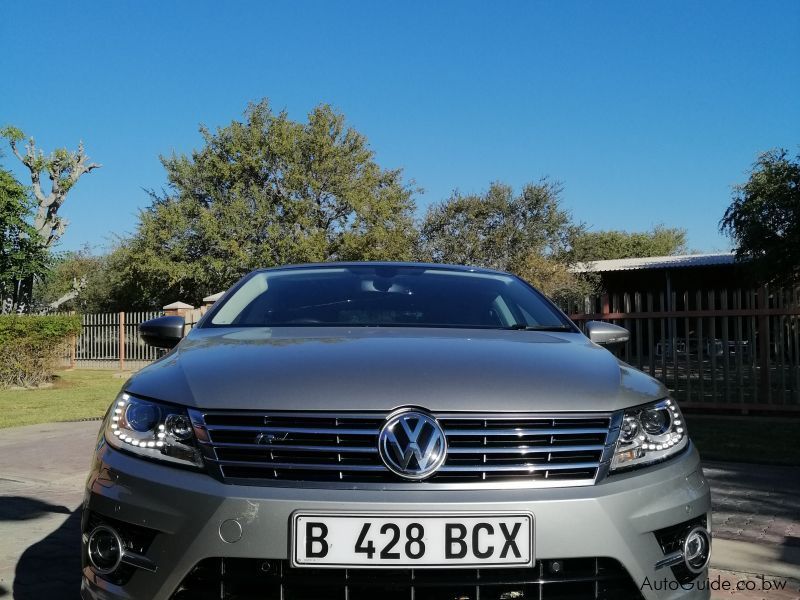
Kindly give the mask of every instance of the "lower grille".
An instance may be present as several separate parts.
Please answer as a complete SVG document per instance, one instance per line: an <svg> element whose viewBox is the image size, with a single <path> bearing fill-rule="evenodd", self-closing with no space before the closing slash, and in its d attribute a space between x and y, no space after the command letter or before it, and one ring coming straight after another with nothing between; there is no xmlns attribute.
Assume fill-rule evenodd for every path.
<svg viewBox="0 0 800 600"><path fill-rule="evenodd" d="M91 511L84 511L82 518L82 527L83 535L82 554L83 566L89 565L86 553L86 543L88 536L97 526L104 525L114 528L119 534L126 549L144 556L157 534L156 530L128 523L101 515ZM135 568L126 564L121 564L113 573L96 575L99 577L117 585L125 585L136 572Z"/></svg>
<svg viewBox="0 0 800 600"><path fill-rule="evenodd" d="M618 561L607 558L588 558L539 561L533 568L473 569L296 569L279 560L209 558L197 564L172 596L172 600L373 600L537 600L634 600L643 598L631 577Z"/></svg>
<svg viewBox="0 0 800 600"><path fill-rule="evenodd" d="M682 549L681 548L681 541L683 536L686 532L694 527L699 526L706 528L708 527L706 514L701 516L681 523L676 525L655 531L654 534L665 556ZM699 575L690 571L682 561L680 564L672 566L671 570L675 578L679 583L684 584L696 579Z"/></svg>

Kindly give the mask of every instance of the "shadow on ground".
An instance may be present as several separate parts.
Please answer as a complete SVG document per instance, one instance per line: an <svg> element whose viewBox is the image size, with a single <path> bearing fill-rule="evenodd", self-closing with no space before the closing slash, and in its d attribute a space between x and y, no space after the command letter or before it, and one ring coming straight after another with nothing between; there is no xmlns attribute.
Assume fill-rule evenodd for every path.
<svg viewBox="0 0 800 600"><path fill-rule="evenodd" d="M782 467L728 463L705 463L704 470L712 489L713 528L714 536L720 538L770 544L784 547L800 547L800 467Z"/></svg>
<svg viewBox="0 0 800 600"><path fill-rule="evenodd" d="M21 496L3 496L0 500L0 521L16 521L34 519L38 518L48 513L70 514L72 511L68 508L64 506L51 504L37 499Z"/></svg>
<svg viewBox="0 0 800 600"><path fill-rule="evenodd" d="M13 587L13 596L15 600L37 600L50 599L77 600L79 596L81 569L80 527L81 515L80 509L72 512L62 506L51 505L34 499L18 497L13 497L15 511L11 511L6 505L7 498L3 498L0 520L18 520L31 519L41 514L56 512L70 515L58 529L26 549L17 563ZM8 596L8 591L0 587L0 597Z"/></svg>

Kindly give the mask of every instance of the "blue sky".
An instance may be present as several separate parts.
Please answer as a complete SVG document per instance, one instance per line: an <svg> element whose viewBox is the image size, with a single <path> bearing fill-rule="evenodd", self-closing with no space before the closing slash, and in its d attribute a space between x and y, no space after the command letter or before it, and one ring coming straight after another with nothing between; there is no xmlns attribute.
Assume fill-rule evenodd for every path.
<svg viewBox="0 0 800 600"><path fill-rule="evenodd" d="M704 251L727 249L728 241L717 233L717 224L730 200L731 185L742 181L757 152L779 146L798 151L800 133L800 1L527 2L43 2L22 0L0 6L0 124L15 123L48 149L84 140L89 155L105 166L81 179L60 212L72 222L60 247L67 250L89 243L99 252L114 236L134 230L138 209L149 204L143 188L159 188L166 183L158 154L188 152L199 144L198 123L216 127L240 116L248 101L268 96L274 106L301 120L317 103L326 102L343 111L352 125L367 136L381 166L399 168L426 191L417 199L421 209L457 188L463 192L483 191L495 179L517 186L545 175L564 183L564 206L593 229L646 229L657 223L687 228L691 248ZM2 163L21 173L6 148Z"/></svg>

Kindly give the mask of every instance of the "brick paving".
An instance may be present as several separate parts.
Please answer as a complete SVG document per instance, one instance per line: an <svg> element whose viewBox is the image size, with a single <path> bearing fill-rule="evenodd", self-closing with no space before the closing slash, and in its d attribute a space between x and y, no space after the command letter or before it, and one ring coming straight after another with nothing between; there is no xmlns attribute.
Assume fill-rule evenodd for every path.
<svg viewBox="0 0 800 600"><path fill-rule="evenodd" d="M800 547L800 467L778 467L732 463L706 463L703 469L711 485L713 514L712 526L714 537L789 547Z"/></svg>
<svg viewBox="0 0 800 600"><path fill-rule="evenodd" d="M796 580L789 580L775 577L751 575L719 570L711 570L709 581L715 585L719 582L719 590L712 588L711 600L735 599L740 600L800 600L800 582ZM727 589L723 587L727 585Z"/></svg>
<svg viewBox="0 0 800 600"><path fill-rule="evenodd" d="M41 425L2 430L0 434L0 599L34 600L49 599L78 600L80 569L79 553L80 509L83 484L99 424L90 422ZM772 467L710 462L704 467L711 486L714 513L712 525L715 538L761 544L776 549L800 547L800 468ZM784 590L764 589L758 574L770 571L770 565L754 564L739 572L711 570L710 582L728 582L729 590L712 591L713 600L733 598L740 600L800 600L800 582L767 576L766 582L787 581ZM737 585L753 589L736 589Z"/></svg>
<svg viewBox="0 0 800 600"><path fill-rule="evenodd" d="M704 471L712 490L712 529L714 538L754 543L782 550L800 548L800 468L709 462L704 465ZM753 564L748 573L712 570L710 580L729 581L730 590L712 590L712 599L717 600L736 598L743 600L800 600L800 581L766 575L762 581L761 576L771 570L770 565ZM781 582L787 583L785 589L775 589Z"/></svg>

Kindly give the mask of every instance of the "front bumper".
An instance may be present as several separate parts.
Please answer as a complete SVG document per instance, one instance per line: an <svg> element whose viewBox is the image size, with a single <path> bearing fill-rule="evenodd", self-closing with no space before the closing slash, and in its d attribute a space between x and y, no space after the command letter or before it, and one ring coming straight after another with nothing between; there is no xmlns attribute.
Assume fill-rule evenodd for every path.
<svg viewBox="0 0 800 600"><path fill-rule="evenodd" d="M155 573L137 570L125 585L116 585L98 577L84 561L81 595L84 600L168 600L197 563L209 557L288 559L290 515L297 510L366 512L383 511L457 512L530 511L535 515L535 559L605 557L618 560L630 574L646 600L697 600L710 597L700 584L708 575L703 572L693 585L678 586L669 568L655 570L655 564L665 556L653 532L705 515L710 511L710 494L694 447L664 464L610 477L595 486L540 489L433 490L357 490L227 485L205 474L173 468L139 459L101 444L87 482L84 509L101 516L158 531L145 554L159 567ZM232 543L223 541L219 530L223 523L235 519L241 526L241 539Z"/></svg>

